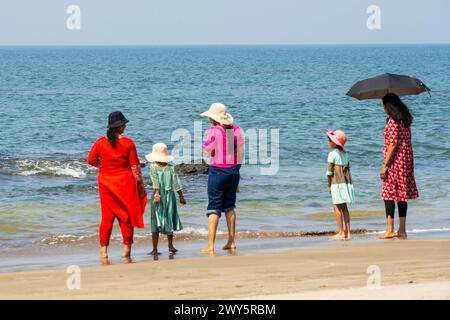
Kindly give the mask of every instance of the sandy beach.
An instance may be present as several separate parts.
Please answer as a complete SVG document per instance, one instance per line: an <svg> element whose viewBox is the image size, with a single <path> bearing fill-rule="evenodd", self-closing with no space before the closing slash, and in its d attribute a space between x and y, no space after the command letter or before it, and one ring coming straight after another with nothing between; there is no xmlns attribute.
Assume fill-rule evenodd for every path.
<svg viewBox="0 0 450 320"><path fill-rule="evenodd" d="M165 260L141 262L129 264L81 268L81 289L68 290L66 283L68 275L65 270L54 270L8 273L0 273L0 299L248 299L446 299L450 299L450 239L432 240L395 240L369 244L342 242L340 246L331 248L313 248L277 253L264 253L228 256L221 256L175 260ZM381 273L381 289L367 289L368 276L367 268L372 265L379 266Z"/></svg>

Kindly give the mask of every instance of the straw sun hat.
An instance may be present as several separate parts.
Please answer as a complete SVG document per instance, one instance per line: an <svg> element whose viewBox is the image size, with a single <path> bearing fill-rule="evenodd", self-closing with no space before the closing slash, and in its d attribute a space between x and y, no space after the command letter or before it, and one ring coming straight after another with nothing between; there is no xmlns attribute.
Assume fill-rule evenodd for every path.
<svg viewBox="0 0 450 320"><path fill-rule="evenodd" d="M162 162L166 163L171 161L174 159L173 156L168 155L167 145L163 143L157 143L153 145L152 151L151 153L146 155L145 157L147 161L152 162Z"/></svg>
<svg viewBox="0 0 450 320"><path fill-rule="evenodd" d="M202 113L201 116L206 117L208 117L223 125L232 125L234 121L232 116L230 115L232 114L227 113L227 108L224 104L220 103L213 103L210 107L208 111Z"/></svg>

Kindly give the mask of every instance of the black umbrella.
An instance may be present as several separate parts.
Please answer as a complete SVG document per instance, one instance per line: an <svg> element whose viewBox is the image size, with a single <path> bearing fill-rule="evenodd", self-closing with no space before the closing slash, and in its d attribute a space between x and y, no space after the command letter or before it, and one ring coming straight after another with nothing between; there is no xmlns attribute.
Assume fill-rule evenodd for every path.
<svg viewBox="0 0 450 320"><path fill-rule="evenodd" d="M358 82L348 91L347 95L355 98L359 100L374 99L380 99L389 93L394 93L400 96L413 95L417 95L424 92L429 92L431 91L423 82L416 78L408 76L387 73L376 77L364 80Z"/></svg>

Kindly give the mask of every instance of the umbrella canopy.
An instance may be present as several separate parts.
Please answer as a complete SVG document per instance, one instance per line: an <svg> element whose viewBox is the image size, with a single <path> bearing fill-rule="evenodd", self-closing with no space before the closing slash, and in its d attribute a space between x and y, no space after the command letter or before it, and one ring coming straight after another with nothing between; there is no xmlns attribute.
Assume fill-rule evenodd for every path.
<svg viewBox="0 0 450 320"><path fill-rule="evenodd" d="M400 96L413 95L417 95L421 93L431 91L423 82L416 78L408 76L387 73L376 77L364 80L358 82L348 91L347 95L355 98L359 100L374 99L380 99L389 93L394 93Z"/></svg>

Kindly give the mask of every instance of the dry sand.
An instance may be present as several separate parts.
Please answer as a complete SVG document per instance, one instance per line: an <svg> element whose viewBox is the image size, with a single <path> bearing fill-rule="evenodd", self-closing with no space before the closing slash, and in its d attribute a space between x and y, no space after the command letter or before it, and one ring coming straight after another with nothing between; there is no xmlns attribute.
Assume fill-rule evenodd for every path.
<svg viewBox="0 0 450 320"><path fill-rule="evenodd" d="M369 244L342 242L341 246L330 248L312 248L290 252L208 257L191 259L150 261L131 264L81 268L81 289L69 290L66 284L68 275L65 270L55 270L9 273L0 274L0 299L239 299L243 298L260 299L399 299L450 299L450 239L406 241L395 240ZM381 289L369 290L366 285L369 275L366 269L372 265L379 266L381 273Z"/></svg>

